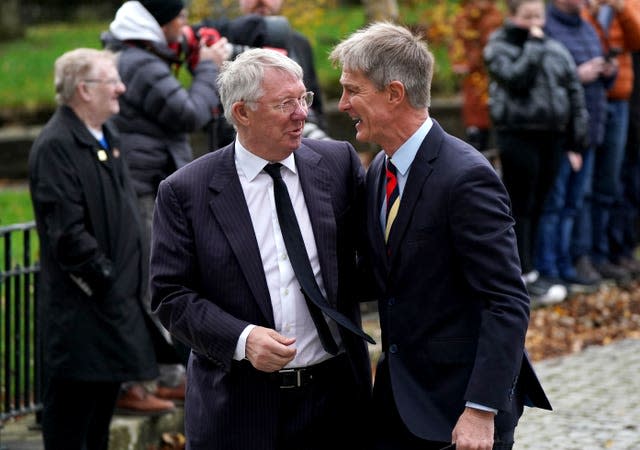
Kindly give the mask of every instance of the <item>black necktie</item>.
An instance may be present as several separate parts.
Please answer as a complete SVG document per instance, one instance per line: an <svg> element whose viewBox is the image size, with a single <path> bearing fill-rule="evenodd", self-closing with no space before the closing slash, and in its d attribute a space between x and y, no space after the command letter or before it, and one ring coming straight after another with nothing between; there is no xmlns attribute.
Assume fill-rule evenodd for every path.
<svg viewBox="0 0 640 450"><path fill-rule="evenodd" d="M280 172L281 163L267 164L264 170L271 176L274 182L274 194L278 219L289 258L307 303L312 318L316 326L323 347L328 353L336 354L338 349L334 339L322 314L323 312L340 325L369 342L375 344L374 340L344 315L330 306L320 290L315 279L288 191Z"/></svg>

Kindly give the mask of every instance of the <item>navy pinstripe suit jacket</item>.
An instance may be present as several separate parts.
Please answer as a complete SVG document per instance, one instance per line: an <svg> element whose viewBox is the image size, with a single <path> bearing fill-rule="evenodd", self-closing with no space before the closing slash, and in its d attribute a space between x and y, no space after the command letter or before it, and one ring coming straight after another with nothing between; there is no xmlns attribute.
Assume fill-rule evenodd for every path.
<svg viewBox="0 0 640 450"><path fill-rule="evenodd" d="M261 372L248 373L235 370L232 357L239 335L249 323L274 328L274 321L269 293L257 243L234 161L234 148L232 144L196 160L177 171L160 184L154 216L150 270L152 305L169 331L192 349L188 370L185 425L190 449L273 449L272 440L277 431L273 411L277 408L278 389L274 379ZM318 250L323 279L329 301L356 323L360 324L360 309L356 299L356 247L363 234L364 174L359 158L351 145L347 142L304 140L294 155ZM341 334L353 369L347 376L355 376L363 389L345 402L369 398L371 387L369 358L365 342L348 332Z"/></svg>

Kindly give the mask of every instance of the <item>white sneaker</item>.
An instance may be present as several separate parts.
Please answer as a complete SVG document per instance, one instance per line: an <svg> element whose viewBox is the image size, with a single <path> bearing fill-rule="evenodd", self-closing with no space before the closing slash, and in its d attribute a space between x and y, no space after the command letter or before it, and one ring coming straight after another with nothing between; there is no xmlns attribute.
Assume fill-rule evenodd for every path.
<svg viewBox="0 0 640 450"><path fill-rule="evenodd" d="M526 273L522 275L522 278L525 284L530 284L536 282L539 277L539 273L536 269Z"/></svg>
<svg viewBox="0 0 640 450"><path fill-rule="evenodd" d="M549 288L545 294L535 297L535 301L542 305L551 305L559 303L563 301L567 298L568 292L567 288L563 285L559 284L552 284Z"/></svg>

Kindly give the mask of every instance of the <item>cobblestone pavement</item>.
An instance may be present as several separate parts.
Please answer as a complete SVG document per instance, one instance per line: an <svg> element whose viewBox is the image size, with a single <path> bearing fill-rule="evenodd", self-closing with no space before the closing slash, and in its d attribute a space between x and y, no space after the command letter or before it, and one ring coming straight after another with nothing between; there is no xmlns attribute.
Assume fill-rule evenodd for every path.
<svg viewBox="0 0 640 450"><path fill-rule="evenodd" d="M640 450L640 340L623 340L606 346L589 347L577 354L537 362L534 366L553 407L551 412L533 408L526 408L516 432L514 450L544 450L548 449L577 450Z"/></svg>
<svg viewBox="0 0 640 450"><path fill-rule="evenodd" d="M594 346L572 355L541 361L533 364L554 408L552 412L536 409L526 408L516 432L514 450L640 450L640 339L620 341L603 347ZM42 445L39 432L29 431L27 425L31 422L27 420L20 427L10 426L0 430L0 448L12 450L42 450Z"/></svg>

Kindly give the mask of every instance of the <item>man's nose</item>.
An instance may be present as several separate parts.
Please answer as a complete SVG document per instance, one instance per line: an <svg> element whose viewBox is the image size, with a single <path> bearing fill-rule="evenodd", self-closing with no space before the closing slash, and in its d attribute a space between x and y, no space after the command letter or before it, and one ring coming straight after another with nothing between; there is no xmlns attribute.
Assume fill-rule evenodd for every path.
<svg viewBox="0 0 640 450"><path fill-rule="evenodd" d="M308 115L308 107L304 106L301 105L300 102L297 102L296 107L291 116L295 116L297 120L298 119L305 119Z"/></svg>
<svg viewBox="0 0 640 450"><path fill-rule="evenodd" d="M340 111L344 111L347 110L349 106L349 102L347 98L347 95L343 92L339 100L338 106Z"/></svg>

